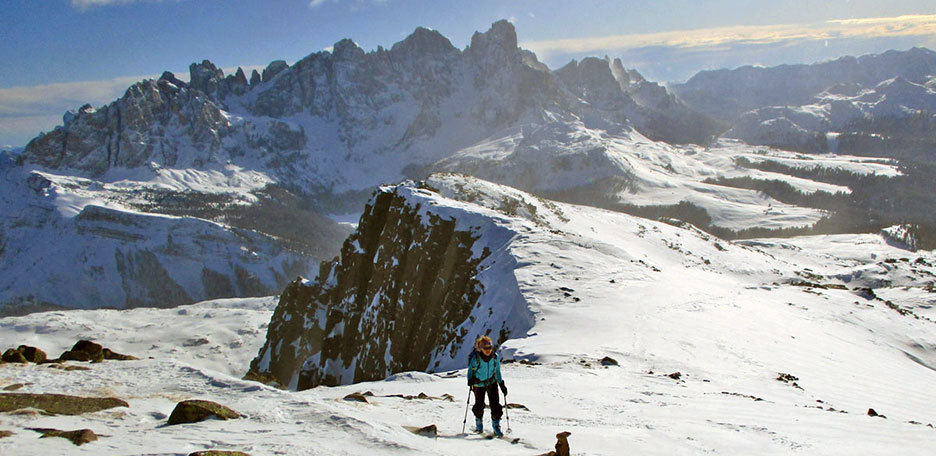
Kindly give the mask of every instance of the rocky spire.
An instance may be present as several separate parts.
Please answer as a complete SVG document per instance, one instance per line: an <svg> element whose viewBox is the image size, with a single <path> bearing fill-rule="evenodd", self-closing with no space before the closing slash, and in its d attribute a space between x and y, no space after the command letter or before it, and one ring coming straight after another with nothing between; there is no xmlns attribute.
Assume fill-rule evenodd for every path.
<svg viewBox="0 0 936 456"><path fill-rule="evenodd" d="M268 82L279 73L284 70L288 68L288 64L282 60L275 60L268 65L262 72L262 82Z"/></svg>
<svg viewBox="0 0 936 456"><path fill-rule="evenodd" d="M200 64L192 63L189 68L190 74L190 87L195 90L199 90L207 94L212 95L216 93L221 86L224 79L224 75L222 70L218 68L211 62L207 60L203 60Z"/></svg>

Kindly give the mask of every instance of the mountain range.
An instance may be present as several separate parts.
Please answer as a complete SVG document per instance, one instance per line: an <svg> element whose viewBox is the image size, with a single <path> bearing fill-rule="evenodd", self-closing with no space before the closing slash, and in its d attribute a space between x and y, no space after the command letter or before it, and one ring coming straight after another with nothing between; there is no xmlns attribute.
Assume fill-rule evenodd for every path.
<svg viewBox="0 0 936 456"><path fill-rule="evenodd" d="M333 220L353 220L376 186L444 171L468 174L559 200L600 206L650 217L675 217L728 237L759 230L809 229L829 216L826 194L849 207L868 203L850 196L863 176L894 178L902 173L894 163L842 155L805 156L746 144L767 144L797 150L852 150L848 131L831 131L862 118L868 125L899 124L908 112L928 125L931 89L923 81L934 73L932 51L917 49L806 66L703 72L682 85L668 87L649 81L614 58L586 58L552 71L519 46L512 24L499 20L460 51L437 31L421 28L390 48L366 52L349 39L338 41L330 52L316 52L291 65L279 60L248 76L241 70L227 76L210 61L191 64L188 82L170 73L132 85L121 98L103 107L84 106L63 116L63 125L37 137L3 167L5 185L0 255L33 260L32 279L57 283L95 280L113 284L111 293L79 293L67 298L47 290L31 291L11 272L22 268L18 261L3 261L8 284L0 284L0 303L74 307L161 305L121 258L149 258L133 267L166 271L161 281L176 290L172 304L208 298L268 294L285 286L296 272L314 276L319 261L334 256L351 227ZM217 240L220 251L256 253L245 257L224 253L227 263L195 274L225 277L218 287L213 279L193 280L172 246L196 236L177 223L150 231L155 215L201 223L200 236ZM904 221L899 213L873 217L873 229ZM98 243L96 261L70 246ZM32 238L48 237L48 248L37 251ZM781 182L786 193L764 188L763 182ZM851 179L828 180L826 173L843 173ZM89 231L81 224L90 219L101 226ZM253 236L247 245L228 235ZM862 138L878 138L880 134L862 130ZM54 235L32 234L55 226ZM262 269L245 275L248 263ZM241 286L247 276L255 286Z"/></svg>

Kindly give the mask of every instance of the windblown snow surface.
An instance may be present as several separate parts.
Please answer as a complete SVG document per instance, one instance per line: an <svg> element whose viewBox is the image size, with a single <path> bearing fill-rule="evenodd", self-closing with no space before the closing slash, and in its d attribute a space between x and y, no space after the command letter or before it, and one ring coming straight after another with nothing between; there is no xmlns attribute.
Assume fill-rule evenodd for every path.
<svg viewBox="0 0 936 456"><path fill-rule="evenodd" d="M729 243L688 227L678 227L602 210L549 202L512 189L453 175L434 176L424 187L406 183L400 191L423 210L447 217L490 220L489 226L512 234L504 253L516 261L512 273L484 276L485 293L517 298L503 306L525 305L535 322L525 337L508 340L499 349L510 362L503 367L510 402L526 406L508 410L511 434L519 443L460 436L468 393L463 370L431 373L401 373L382 381L293 392L239 379L260 347L277 298L210 301L173 309L83 310L41 313L0 319L0 342L5 346L36 345L55 357L80 338L91 338L116 351L141 357L139 361L110 361L90 365L91 371L63 371L40 365L0 365L0 386L23 382L22 392L117 396L131 405L78 417L2 414L0 428L16 433L0 440L2 454L130 454L183 455L208 448L244 451L253 455L464 454L532 455L552 450L556 433L569 430L572 455L810 454L929 455L936 444L936 324L933 252L908 252L875 235L845 235ZM164 426L176 402L196 398L218 401L248 416L244 419ZM26 428L93 429L101 439L78 448L62 438L41 439ZM417 436L403 427L438 425L439 438ZM349 392L373 392L368 403L342 401ZM437 398L449 393L455 401L403 398L423 393ZM598 360L608 355L620 365L603 366ZM796 384L777 380L782 373L797 377ZM867 416L869 407L887 418Z"/></svg>

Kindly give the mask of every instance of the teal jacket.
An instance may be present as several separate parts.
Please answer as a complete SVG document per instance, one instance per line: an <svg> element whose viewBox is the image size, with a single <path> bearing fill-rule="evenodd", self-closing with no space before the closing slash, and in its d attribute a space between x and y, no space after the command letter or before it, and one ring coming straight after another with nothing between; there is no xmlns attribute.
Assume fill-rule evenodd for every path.
<svg viewBox="0 0 936 456"><path fill-rule="evenodd" d="M469 386L476 386L485 387L493 384L502 382L500 366L501 362L498 354L494 351L488 360L484 359L482 354L473 351L469 358L468 371ZM471 382L472 378L475 380L473 384Z"/></svg>

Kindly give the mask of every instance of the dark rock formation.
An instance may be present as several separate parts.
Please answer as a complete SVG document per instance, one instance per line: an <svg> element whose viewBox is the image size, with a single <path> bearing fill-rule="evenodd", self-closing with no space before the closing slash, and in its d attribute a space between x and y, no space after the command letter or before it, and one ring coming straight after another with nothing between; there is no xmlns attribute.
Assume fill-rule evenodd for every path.
<svg viewBox="0 0 936 456"><path fill-rule="evenodd" d="M16 349L10 348L4 352L1 358L3 362L8 363L20 363L25 364L29 362L26 358L22 352Z"/></svg>
<svg viewBox="0 0 936 456"><path fill-rule="evenodd" d="M58 437L65 438L77 446L94 441L98 440L98 436L90 429L84 429L69 431L65 431L47 428L26 428L43 434L39 438Z"/></svg>
<svg viewBox="0 0 936 456"><path fill-rule="evenodd" d="M616 359L606 356L599 361L602 366L618 366L619 364Z"/></svg>
<svg viewBox="0 0 936 456"><path fill-rule="evenodd" d="M0 430L0 438L11 437L9 436L15 435L12 431L4 430Z"/></svg>
<svg viewBox="0 0 936 456"><path fill-rule="evenodd" d="M59 359L63 361L69 360L74 361L82 361L101 362L105 359L102 345L86 340L79 340L70 350L63 352Z"/></svg>
<svg viewBox="0 0 936 456"><path fill-rule="evenodd" d="M187 400L178 403L171 414L168 419L168 424L172 425L198 422L212 417L223 420L242 418L241 415L228 407L210 401L202 400Z"/></svg>
<svg viewBox="0 0 936 456"><path fill-rule="evenodd" d="M342 400L353 402L357 402L368 403L367 397L361 393L352 393L345 396Z"/></svg>
<svg viewBox="0 0 936 456"><path fill-rule="evenodd" d="M53 414L70 415L78 415L118 407L129 407L128 402L115 398L82 397L56 394L0 393L0 413L29 408L36 408Z"/></svg>
<svg viewBox="0 0 936 456"><path fill-rule="evenodd" d="M286 287L272 318L266 342L250 366L249 378L273 378L280 385L299 389L381 379L395 372L434 370L443 357L450 357L463 345L468 331L462 326L478 303L483 290L477 279L478 266L490 253L486 248L479 257L471 252L478 235L468 231L457 231L455 220L442 218L430 212L422 213L419 204L412 205L393 187L379 190L365 210L356 232L345 241L340 258L330 262L323 262L316 283L298 280Z"/></svg>

